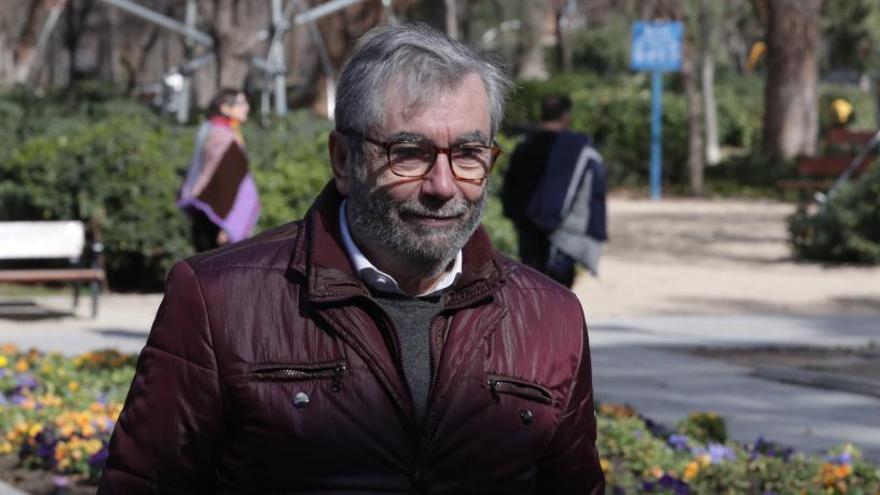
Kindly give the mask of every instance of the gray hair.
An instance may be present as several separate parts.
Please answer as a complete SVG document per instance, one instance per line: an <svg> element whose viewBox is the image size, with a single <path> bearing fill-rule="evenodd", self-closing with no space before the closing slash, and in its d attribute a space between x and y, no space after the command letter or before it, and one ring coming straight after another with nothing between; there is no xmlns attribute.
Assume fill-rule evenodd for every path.
<svg viewBox="0 0 880 495"><path fill-rule="evenodd" d="M418 108L439 92L454 88L467 75L476 74L481 78L488 98L492 135L496 135L503 117L505 100L512 83L497 63L484 54L480 53L424 24L375 27L359 40L343 69L337 89L335 111L336 128L344 132L352 132L364 135L382 120L385 92L391 83L398 85L406 108Z"/></svg>

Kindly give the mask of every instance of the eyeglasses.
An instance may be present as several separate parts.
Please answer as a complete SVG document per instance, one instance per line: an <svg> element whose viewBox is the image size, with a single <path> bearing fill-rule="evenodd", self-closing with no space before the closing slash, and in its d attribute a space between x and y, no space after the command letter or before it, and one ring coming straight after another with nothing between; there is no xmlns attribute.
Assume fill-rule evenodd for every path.
<svg viewBox="0 0 880 495"><path fill-rule="evenodd" d="M449 160L452 172L456 179L464 181L478 182L483 180L489 176L495 161L503 152L499 147L476 142L468 142L454 145L446 148L442 148L427 140L406 140L387 142L381 142L365 136L357 136L369 143L382 148L386 151L387 164L392 173L400 177L411 178L421 178L426 176L431 170L436 162L438 154L446 154Z"/></svg>

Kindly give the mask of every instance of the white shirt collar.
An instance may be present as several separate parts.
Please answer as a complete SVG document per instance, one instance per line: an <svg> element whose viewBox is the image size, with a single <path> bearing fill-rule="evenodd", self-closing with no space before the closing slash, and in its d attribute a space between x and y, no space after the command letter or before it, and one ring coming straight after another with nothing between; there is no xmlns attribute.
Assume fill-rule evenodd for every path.
<svg viewBox="0 0 880 495"><path fill-rule="evenodd" d="M346 211L347 200L343 200L339 210L339 224L343 242L349 257L356 271L363 282L376 290L399 294L405 294L392 276L378 269L363 253L353 241L347 224ZM457 254L452 268L445 273L430 290L418 295L418 297L428 296L451 286L462 272L463 255L460 249Z"/></svg>

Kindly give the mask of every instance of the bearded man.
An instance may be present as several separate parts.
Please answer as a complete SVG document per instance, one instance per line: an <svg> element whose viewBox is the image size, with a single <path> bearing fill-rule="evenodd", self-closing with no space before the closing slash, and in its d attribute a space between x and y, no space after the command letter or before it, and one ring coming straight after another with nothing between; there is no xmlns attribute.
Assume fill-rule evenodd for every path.
<svg viewBox="0 0 880 495"><path fill-rule="evenodd" d="M341 75L336 99L336 129L328 138L333 177L304 219L261 234L250 240L180 262L171 270L162 303L114 433L99 493L152 493L165 492L520 494L603 493L604 481L596 450L589 347L582 309L572 293L535 271L497 254L480 224L489 176L500 150L494 144L509 82L497 67L472 50L423 25L376 28L359 41Z"/></svg>

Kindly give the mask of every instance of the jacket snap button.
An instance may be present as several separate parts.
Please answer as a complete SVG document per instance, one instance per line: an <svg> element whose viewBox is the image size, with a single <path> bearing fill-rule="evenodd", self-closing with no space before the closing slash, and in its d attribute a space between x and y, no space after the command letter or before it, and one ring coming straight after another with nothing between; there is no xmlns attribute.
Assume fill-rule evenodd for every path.
<svg viewBox="0 0 880 495"><path fill-rule="evenodd" d="M310 400L309 396L303 392L298 392L293 399L293 403L296 408L301 409L305 407L309 404Z"/></svg>
<svg viewBox="0 0 880 495"><path fill-rule="evenodd" d="M531 423L534 419L534 413L530 410L521 410L520 412L520 416L523 423L523 424L527 425Z"/></svg>

